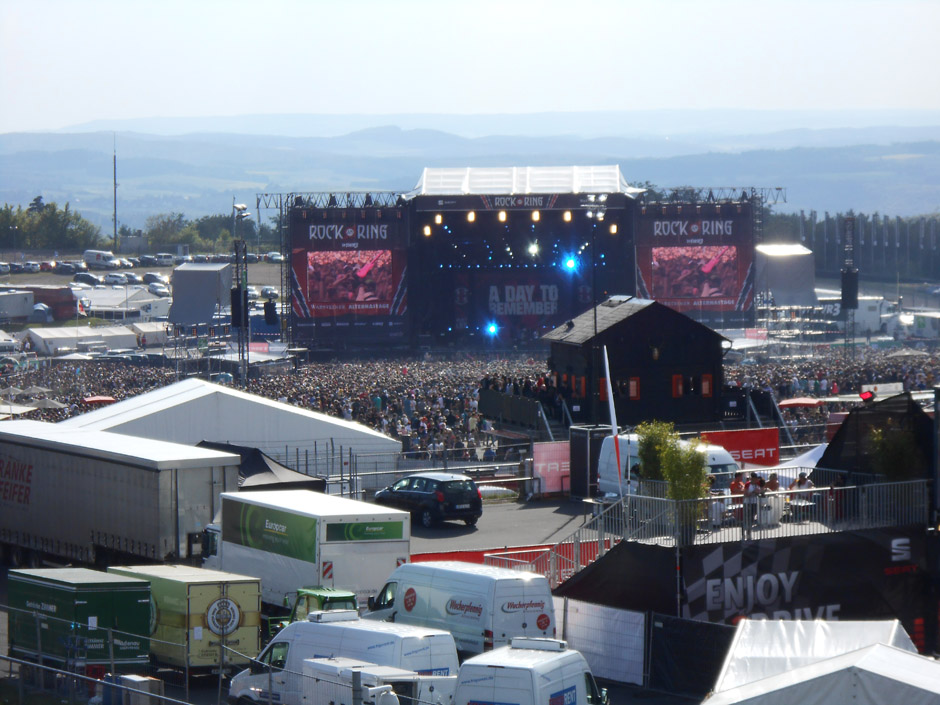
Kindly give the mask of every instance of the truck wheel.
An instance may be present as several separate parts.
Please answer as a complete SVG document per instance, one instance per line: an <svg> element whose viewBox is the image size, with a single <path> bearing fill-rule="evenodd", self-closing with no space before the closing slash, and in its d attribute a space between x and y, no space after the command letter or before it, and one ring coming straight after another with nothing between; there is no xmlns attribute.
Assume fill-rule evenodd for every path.
<svg viewBox="0 0 940 705"><path fill-rule="evenodd" d="M465 524L468 526L473 526L477 525L478 517L472 517L464 520Z"/></svg>
<svg viewBox="0 0 940 705"><path fill-rule="evenodd" d="M430 509L423 509L421 512L421 521L422 525L426 528L431 528L435 523L435 518L433 514Z"/></svg>

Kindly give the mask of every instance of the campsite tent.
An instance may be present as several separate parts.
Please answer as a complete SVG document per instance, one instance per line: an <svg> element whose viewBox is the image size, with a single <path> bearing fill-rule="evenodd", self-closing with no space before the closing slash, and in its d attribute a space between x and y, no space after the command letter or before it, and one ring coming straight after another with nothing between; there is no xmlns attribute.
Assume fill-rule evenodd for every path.
<svg viewBox="0 0 940 705"><path fill-rule="evenodd" d="M940 700L940 665L937 661L900 648L883 644L875 644L854 651L824 659L717 693L704 701L705 705L790 705L795 702L804 705L882 705L886 703L903 703L907 705L936 705Z"/></svg>

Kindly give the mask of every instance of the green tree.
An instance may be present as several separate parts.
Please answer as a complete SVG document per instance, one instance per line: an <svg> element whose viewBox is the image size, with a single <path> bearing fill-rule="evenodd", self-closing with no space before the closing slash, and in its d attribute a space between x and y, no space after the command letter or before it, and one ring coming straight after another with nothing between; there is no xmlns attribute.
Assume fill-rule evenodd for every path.
<svg viewBox="0 0 940 705"><path fill-rule="evenodd" d="M662 461L667 447L674 435L674 428L673 423L653 420L640 423L635 429L638 436L638 454L643 478L651 480L664 480Z"/></svg>
<svg viewBox="0 0 940 705"><path fill-rule="evenodd" d="M176 244L180 242L181 234L187 223L182 213L170 213L168 214L160 214L148 217L145 224L145 231L148 244L153 251Z"/></svg>
<svg viewBox="0 0 940 705"><path fill-rule="evenodd" d="M666 445L662 460L663 475L668 483L667 495L669 499L680 500L686 500L697 499L703 496L706 483L707 471L702 453L697 449L701 442L697 439L689 443L680 443L677 435L673 434Z"/></svg>

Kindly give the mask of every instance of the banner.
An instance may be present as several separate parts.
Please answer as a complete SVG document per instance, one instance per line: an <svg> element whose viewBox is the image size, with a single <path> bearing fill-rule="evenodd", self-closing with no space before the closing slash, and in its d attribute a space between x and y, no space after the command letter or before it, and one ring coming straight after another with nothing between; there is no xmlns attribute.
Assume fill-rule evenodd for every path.
<svg viewBox="0 0 940 705"><path fill-rule="evenodd" d="M750 464L766 466L774 466L779 464L779 434L777 428L766 428L762 429L754 429L702 432L701 437L709 443L721 446L727 450L739 465Z"/></svg>
<svg viewBox="0 0 940 705"><path fill-rule="evenodd" d="M540 487L543 494L559 493L568 491L570 487L570 445L569 441L533 443L533 473L540 481Z"/></svg>
<svg viewBox="0 0 940 705"><path fill-rule="evenodd" d="M389 522L379 522L331 523L326 526L326 541L332 542L347 541L364 541L398 539L403 538L403 521L391 521Z"/></svg>
<svg viewBox="0 0 940 705"><path fill-rule="evenodd" d="M269 552L300 560L316 563L317 529L317 518L302 516L276 509L223 499L222 514L222 540L228 542Z"/></svg>
<svg viewBox="0 0 940 705"><path fill-rule="evenodd" d="M927 615L929 581L926 562L926 541L923 527L901 527L871 530L694 546L682 549L683 617L734 625L740 618L859 620L899 618L910 635L923 632L923 620Z"/></svg>

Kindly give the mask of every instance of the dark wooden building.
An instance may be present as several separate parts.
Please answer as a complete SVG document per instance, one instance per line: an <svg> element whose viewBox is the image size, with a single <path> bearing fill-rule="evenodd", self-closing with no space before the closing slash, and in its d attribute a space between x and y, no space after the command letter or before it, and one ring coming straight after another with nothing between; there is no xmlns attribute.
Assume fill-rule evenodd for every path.
<svg viewBox="0 0 940 705"><path fill-rule="evenodd" d="M563 389L574 419L585 422L609 423L603 351L606 345L618 424L633 425L646 420L671 421L678 425L717 422L720 418L720 394L722 387L722 356L731 343L727 339L685 315L654 301L625 296L610 298L545 335L551 346L549 365L558 386Z"/></svg>

